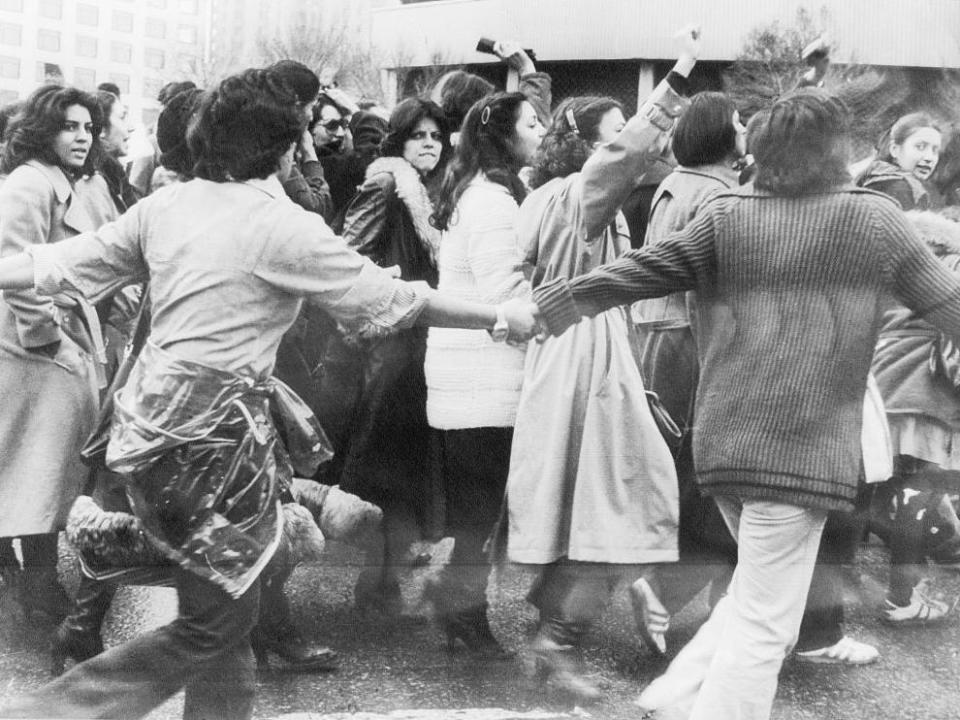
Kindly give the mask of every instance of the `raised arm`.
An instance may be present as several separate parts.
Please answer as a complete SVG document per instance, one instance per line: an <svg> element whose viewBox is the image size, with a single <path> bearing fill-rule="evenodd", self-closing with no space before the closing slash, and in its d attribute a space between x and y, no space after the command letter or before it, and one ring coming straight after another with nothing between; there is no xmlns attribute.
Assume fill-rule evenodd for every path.
<svg viewBox="0 0 960 720"><path fill-rule="evenodd" d="M645 174L649 172L668 137L668 133L682 110L686 81L695 64L700 52L700 29L691 26L681 31L683 48L673 69L640 106L636 114L627 123L614 141L598 147L584 165L581 176L582 188L582 216L586 237L595 237L613 221L618 211Z"/></svg>
<svg viewBox="0 0 960 720"><path fill-rule="evenodd" d="M657 297L675 292L697 289L712 280L716 266L714 243L715 203L711 203L688 225L659 244L629 251L615 261L572 279L558 278L539 287L532 295L542 322L549 334L558 335L585 316L593 316L615 306L626 305L641 299Z"/></svg>

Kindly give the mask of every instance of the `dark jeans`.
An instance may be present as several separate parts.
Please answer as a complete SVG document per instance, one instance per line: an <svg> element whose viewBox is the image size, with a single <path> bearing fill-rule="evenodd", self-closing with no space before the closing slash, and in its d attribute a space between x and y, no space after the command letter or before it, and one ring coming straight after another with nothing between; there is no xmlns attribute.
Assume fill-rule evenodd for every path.
<svg viewBox="0 0 960 720"><path fill-rule="evenodd" d="M217 586L179 568L174 572L179 601L179 615L172 623L124 643L74 667L58 679L0 709L0 718L137 718L143 716L185 687L184 720L245 720L252 717L255 689L255 664L247 635L257 619L259 597L259 579L239 598L233 599Z"/></svg>
<svg viewBox="0 0 960 720"><path fill-rule="evenodd" d="M449 563L444 572L443 582L454 595L459 595L462 609L486 602L486 591L490 567L489 557L484 551L484 545L493 532L501 515L509 467L513 428L474 428L444 431L440 433L441 463L445 488L446 521L448 533L456 540Z"/></svg>

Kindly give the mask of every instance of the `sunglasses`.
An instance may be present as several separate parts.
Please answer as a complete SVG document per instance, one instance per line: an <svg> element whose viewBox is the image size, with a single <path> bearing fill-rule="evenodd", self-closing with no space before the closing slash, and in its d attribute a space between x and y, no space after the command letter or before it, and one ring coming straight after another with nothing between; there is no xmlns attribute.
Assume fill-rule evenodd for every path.
<svg viewBox="0 0 960 720"><path fill-rule="evenodd" d="M334 133L340 128L346 129L348 126L348 122L344 119L339 120L330 120L326 122L317 123L329 132Z"/></svg>

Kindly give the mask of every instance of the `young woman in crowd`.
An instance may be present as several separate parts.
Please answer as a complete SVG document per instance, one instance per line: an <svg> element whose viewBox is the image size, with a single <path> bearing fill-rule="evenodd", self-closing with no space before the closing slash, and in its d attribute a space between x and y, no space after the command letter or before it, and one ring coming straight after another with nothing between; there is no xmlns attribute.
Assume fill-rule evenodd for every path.
<svg viewBox="0 0 960 720"><path fill-rule="evenodd" d="M70 505L80 492L89 474L78 454L96 420L100 387L105 383L105 355L99 321L89 301L64 296L44 297L31 290L4 293L0 306L0 354L3 358L0 385L5 407L0 416L0 539L20 538L24 569L18 574L15 557L4 557L6 577L18 576L18 599L28 619L60 622L67 612L68 598L57 578L57 532L63 528ZM0 187L0 254L10 256L33 246L57 243L80 232L93 231L118 215L104 178L95 172L101 143L101 113L95 97L74 88L47 85L31 94L9 127L0 168L7 176Z"/></svg>
<svg viewBox="0 0 960 720"><path fill-rule="evenodd" d="M905 211L935 209L942 204L933 186L929 181L937 165L942 142L942 134L934 120L927 113L915 112L899 118L879 142L879 157L865 169L857 180L858 185L885 193L897 200Z"/></svg>
<svg viewBox="0 0 960 720"><path fill-rule="evenodd" d="M753 149L758 169L754 184L718 195L681 231L653 247L626 253L621 259L572 280L559 278L538 288L533 295L550 334L560 334L580 319L617 305L679 291L697 290L695 317L700 366L693 456L700 488L715 499L738 543L738 562L727 593L691 641L676 656L665 673L644 690L637 702L647 710L670 709L694 720L769 717L784 655L796 638L827 511L851 509L857 492L863 398L879 325L881 300L891 293L934 324L960 340L960 282L927 251L895 205L879 195L850 192L847 169L849 111L839 99L820 89L803 89L779 99L761 122ZM609 152L623 152L615 141Z"/></svg>
<svg viewBox="0 0 960 720"><path fill-rule="evenodd" d="M900 303L890 303L886 310L872 367L884 401L894 452L894 475L888 482L888 494L896 497L896 510L886 538L890 549L890 574L884 619L891 624L913 624L942 621L951 611L951 604L935 597L924 579L923 565L927 556L956 562L959 531L946 491L955 489L948 472L960 470L960 459L955 448L960 447L960 395L945 373L931 369L931 360L938 352L939 332L926 318ZM956 273L960 272L960 225L931 212L910 212L908 216L922 239L946 266Z"/></svg>
<svg viewBox="0 0 960 720"><path fill-rule="evenodd" d="M439 580L427 589L451 648L460 642L476 655L491 658L510 657L493 636L488 622L486 594L490 565L483 548L500 514L509 465L512 433L522 383L525 345L502 344L502 321L493 335L469 330L433 329L428 336L425 364L428 422L439 432L440 464L445 490L446 522L456 544ZM433 221L443 233L438 256L439 290L469 301L492 302L529 297L530 285L521 268L522 260L516 240L516 224L519 205L527 192L517 173L530 162L545 132L531 104L522 93L498 93L478 101L467 114L456 150L440 190Z"/></svg>
<svg viewBox="0 0 960 720"><path fill-rule="evenodd" d="M256 619L260 573L278 544L276 437L267 407L269 379L279 338L296 317L304 298L323 306L344 324L366 331L424 323L493 329L504 314L513 339L527 340L536 323L518 301L494 308L415 288L346 247L316 215L304 211L285 199L280 180L288 173L306 124L287 90L262 70L229 77L205 96L190 137L198 178L148 197L103 230L36 252L0 261L0 288L32 288L35 268L41 290L53 292L65 287L96 300L129 283L151 277L152 333L125 386L116 397L116 414L107 453L107 466L126 475L131 506L153 541L177 565L173 571L179 597L179 615L175 621L80 663L57 680L0 708L3 717L124 717L141 716L185 686L185 718L251 718L255 688L248 634Z"/></svg>
<svg viewBox="0 0 960 720"><path fill-rule="evenodd" d="M694 293L674 293L661 298L643 300L634 306L641 357L641 369L647 388L656 393L683 434L674 448L679 491L679 547L681 563L661 566L653 577L639 579L630 591L634 602L648 593L647 582L671 614L677 612L705 586L713 582L713 600L724 592L736 558L735 545L721 519L713 499L702 496L696 484L692 454L693 411L699 372L696 343L691 321L691 308L695 302ZM738 187L738 173L734 165L745 153L745 129L731 100L723 93L705 92L694 95L670 136L673 153L679 165L661 184L654 195L644 245L656 245L688 224L702 206L718 193ZM651 648L656 652L666 649L661 637ZM699 570L691 573L691 565Z"/></svg>
<svg viewBox="0 0 960 720"><path fill-rule="evenodd" d="M135 203L141 196L130 183L120 159L127 154L131 129L129 124L127 107L118 96L110 92L101 90L96 93L103 120L103 128L101 134L101 143L103 151L98 169L106 181L119 214L123 212Z"/></svg>
<svg viewBox="0 0 960 720"><path fill-rule="evenodd" d="M397 568L411 539L416 539L425 518L420 516L427 507L430 447L426 408L426 389L423 367L427 335L424 328L412 328L384 337L361 341L364 384L339 480L341 488L378 505L384 511L382 547L371 549L366 569L360 575L355 594L356 606L396 615L402 607ZM349 245L382 267L396 267L402 279L437 286L437 255L440 245L440 232L430 224L433 206L428 188L445 166L449 148L443 114L433 102L411 97L398 104L391 115L380 157L367 168L367 178L346 212L342 235Z"/></svg>
<svg viewBox="0 0 960 720"><path fill-rule="evenodd" d="M541 566L540 574L528 598L540 611L538 631L530 646L539 669L559 688L587 700L599 698L600 690L580 673L575 658L583 635L598 617L613 588L624 576L635 578L645 564L677 561L677 483L672 459L649 408L631 341L629 308L615 307L529 348L514 433L507 493L509 517L508 556L514 562ZM533 269L533 287L558 277L576 277L618 257L631 246L620 206L666 140L666 134L647 117L654 106L646 103L628 123L619 104L611 98L579 97L560 104L532 168L531 185L535 188L522 204L518 220L518 238ZM680 59L670 79L681 85L692 69L700 45L690 37L689 54ZM678 113L681 97L666 83L654 93L658 106ZM618 152L609 152L615 140Z"/></svg>

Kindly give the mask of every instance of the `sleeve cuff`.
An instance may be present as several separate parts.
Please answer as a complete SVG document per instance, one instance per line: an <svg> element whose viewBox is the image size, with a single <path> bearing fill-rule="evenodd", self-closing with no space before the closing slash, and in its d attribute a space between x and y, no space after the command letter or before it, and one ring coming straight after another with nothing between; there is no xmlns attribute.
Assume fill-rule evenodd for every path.
<svg viewBox="0 0 960 720"><path fill-rule="evenodd" d="M543 285L533 291L533 298L539 309L541 318L551 335L558 335L563 333L566 329L580 321L581 317L568 283L565 278L559 278Z"/></svg>
<svg viewBox="0 0 960 720"><path fill-rule="evenodd" d="M61 292L64 278L55 261L55 248L50 245L30 245L25 250L33 259L34 284L36 292L41 295L52 295Z"/></svg>
<svg viewBox="0 0 960 720"><path fill-rule="evenodd" d="M661 81L639 109L638 114L646 117L651 124L663 131L669 131L672 127L676 118L682 113L686 103L685 99L674 90L671 86L668 79Z"/></svg>

